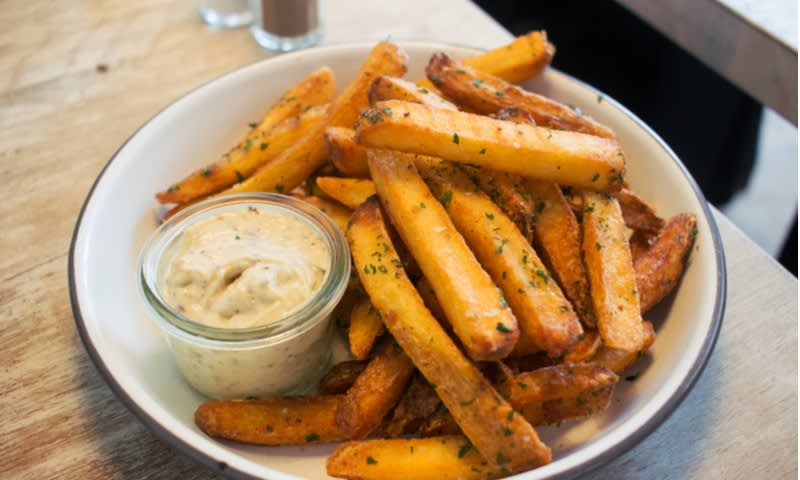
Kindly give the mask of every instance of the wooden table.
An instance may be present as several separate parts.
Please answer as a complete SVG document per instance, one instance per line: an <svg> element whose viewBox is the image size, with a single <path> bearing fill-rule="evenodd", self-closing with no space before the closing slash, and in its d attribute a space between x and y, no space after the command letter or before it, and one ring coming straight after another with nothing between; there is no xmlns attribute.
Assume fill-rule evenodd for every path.
<svg viewBox="0 0 800 480"><path fill-rule="evenodd" d="M66 273L68 247L76 216L93 180L119 145L141 124L177 96L226 71L269 56L252 41L247 30L217 31L202 24L193 0L93 1L6 0L0 10L0 159L3 201L0 205L0 366L0 478L208 478L216 476L159 441L115 398L88 357L77 335L69 303ZM728 264L729 279L728 302L721 335L708 367L682 406L641 444L595 474L600 478L789 478L797 475L797 281L717 212ZM326 43L386 38L434 40L490 48L509 41L510 35L472 4L461 0L405 1L338 0L325 2Z"/></svg>

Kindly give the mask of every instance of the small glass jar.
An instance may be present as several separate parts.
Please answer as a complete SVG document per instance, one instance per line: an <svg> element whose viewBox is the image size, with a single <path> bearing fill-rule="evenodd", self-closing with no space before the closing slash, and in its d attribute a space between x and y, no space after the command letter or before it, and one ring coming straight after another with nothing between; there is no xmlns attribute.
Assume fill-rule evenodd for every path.
<svg viewBox="0 0 800 480"><path fill-rule="evenodd" d="M248 0L200 0L199 5L200 15L206 23L212 26L220 28L236 28L250 25L253 19L252 12L248 4Z"/></svg>
<svg viewBox="0 0 800 480"><path fill-rule="evenodd" d="M253 20L251 27L251 33L258 44L270 50L285 52L306 48L319 43L323 35L319 0L250 0Z"/></svg>
<svg viewBox="0 0 800 480"><path fill-rule="evenodd" d="M331 313L346 289L350 273L350 255L344 235L329 217L312 205L284 195L268 193L243 193L216 197L196 204L178 213L159 227L146 243L140 257L138 270L140 291L151 316L164 333L178 367L184 376L195 389L211 398L226 399L303 393L324 373L330 363L332 330ZM279 320L260 326L245 328L220 328L192 321L166 302L159 290L166 266L179 245L182 235L190 225L221 213L250 208L261 209L293 217L303 222L323 240L330 254L330 266L318 290L304 303Z"/></svg>

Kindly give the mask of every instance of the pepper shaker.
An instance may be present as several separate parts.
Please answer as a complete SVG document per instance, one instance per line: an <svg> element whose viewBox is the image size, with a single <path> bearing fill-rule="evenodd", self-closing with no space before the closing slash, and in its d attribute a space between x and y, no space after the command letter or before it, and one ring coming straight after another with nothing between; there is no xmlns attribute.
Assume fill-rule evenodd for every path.
<svg viewBox="0 0 800 480"><path fill-rule="evenodd" d="M250 0L253 22L251 26L251 33L258 44L267 49L285 52L304 48L314 45L321 40L323 33L320 17L319 0Z"/></svg>

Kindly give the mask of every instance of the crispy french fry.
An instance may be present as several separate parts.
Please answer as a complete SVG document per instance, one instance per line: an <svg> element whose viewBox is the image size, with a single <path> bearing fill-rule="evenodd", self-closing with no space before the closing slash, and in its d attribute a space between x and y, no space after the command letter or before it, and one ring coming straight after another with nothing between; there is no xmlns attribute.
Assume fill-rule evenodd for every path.
<svg viewBox="0 0 800 480"><path fill-rule="evenodd" d="M437 393L472 443L491 466L506 466L513 473L551 462L551 450L540 441L534 429L504 401L477 369L462 353L427 309L405 273L385 227L377 197L372 197L359 207L354 214L348 232L348 236L356 269L372 302L379 310L387 328L424 376L435 388ZM376 273L372 272L370 265L376 266ZM381 255L373 255L377 250ZM336 469L337 474L344 472Z"/></svg>
<svg viewBox="0 0 800 480"><path fill-rule="evenodd" d="M626 226L634 230L639 230L651 235L656 235L664 226L664 220L657 216L653 208L632 191L626 188L624 188L615 194L620 206L621 210Z"/></svg>
<svg viewBox="0 0 800 480"><path fill-rule="evenodd" d="M391 341L385 341L381 345L364 370L357 378L338 406L335 419L338 426L349 438L363 438L378 426L389 411L399 401L414 370L414 365L402 349Z"/></svg>
<svg viewBox="0 0 800 480"><path fill-rule="evenodd" d="M591 192L584 192L583 237L583 254L590 285L591 294L599 333L606 347L633 352L641 351L646 339L646 333L643 326L636 282L637 282L620 207L616 199L606 194Z"/></svg>
<svg viewBox="0 0 800 480"><path fill-rule="evenodd" d="M567 420L586 416L604 410L608 407L617 377L613 372L603 366L591 363L579 363L575 364L561 364L515 375L499 389L511 403L533 425L543 425L557 423Z"/></svg>
<svg viewBox="0 0 800 480"><path fill-rule="evenodd" d="M578 133L520 124L462 112L436 109L420 104L391 100L379 103L364 112L364 116L356 127L356 138L359 143L373 148L385 148L439 157L458 162L474 164L519 175L595 190L615 191L621 188L625 171L624 155L616 140Z"/></svg>
<svg viewBox="0 0 800 480"><path fill-rule="evenodd" d="M260 445L299 445L340 441L346 439L334 420L336 410L343 396L318 396L316 397L276 397L257 400L241 400L209 401L200 405L195 412L195 424L209 436Z"/></svg>
<svg viewBox="0 0 800 480"><path fill-rule="evenodd" d="M372 305L368 298L365 298L353 307L350 317L350 323L348 334L351 354L358 360L362 360L366 359L379 336L384 332L384 326L378 312Z"/></svg>
<svg viewBox="0 0 800 480"><path fill-rule="evenodd" d="M487 115L509 108L530 115L538 126L559 130L568 130L608 138L614 138L614 133L607 127L595 121L580 111L569 107L549 98L525 90L509 83L495 76L478 71L452 59L444 52L437 52L430 59L426 69L427 77L438 79L437 86L449 99L473 112Z"/></svg>
<svg viewBox="0 0 800 480"><path fill-rule="evenodd" d="M419 86L406 80L394 77L382 76L375 79L372 84L369 91L369 100L371 104L381 101L388 100L401 100L429 105L434 108L438 108L452 110L457 110L456 106L432 92L427 88Z"/></svg>
<svg viewBox="0 0 800 480"><path fill-rule="evenodd" d="M326 466L328 475L335 477L357 480L387 480L402 479L429 480L485 480L497 478L510 473L506 470L486 465L480 454L474 449L468 439L460 435L412 439L398 439L355 441L345 443L336 449L327 460Z"/></svg>
<svg viewBox="0 0 800 480"><path fill-rule="evenodd" d="M371 195L375 194L375 190L373 182L367 179L334 177L317 177L316 183L322 192L346 206L352 209L356 208Z"/></svg>
<svg viewBox="0 0 800 480"><path fill-rule="evenodd" d="M532 126L536 126L536 122L532 115L523 111L522 111L515 107L507 107L488 115L492 118L510 121L515 123L531 125Z"/></svg>
<svg viewBox="0 0 800 480"><path fill-rule="evenodd" d="M331 104L326 120L289 148L256 171L252 176L231 189L226 190L226 193L255 191L288 192L297 186L313 172L323 165L326 159L327 149L324 136L326 126L351 126L368 103L367 92L372 80L378 75L388 75L399 76L405 74L407 55L395 45L388 42L379 42L366 59L356 77Z"/></svg>
<svg viewBox="0 0 800 480"><path fill-rule="evenodd" d="M510 357L503 360L502 364L508 367L513 373L517 373L529 371L553 365L558 363L557 359L548 356L542 352L536 352L538 353L517 357Z"/></svg>
<svg viewBox="0 0 800 480"><path fill-rule="evenodd" d="M602 346L591 360L594 363L601 365L613 372L619 374L648 351L655 339L655 334L653 326L650 322L645 320L643 323L645 332L645 341L640 351L631 352Z"/></svg>
<svg viewBox="0 0 800 480"><path fill-rule="evenodd" d="M635 266L637 261L650 248L653 238L651 235L641 230L635 230L629 238L629 246L630 244L632 258ZM640 304L642 301L640 296L640 298Z"/></svg>
<svg viewBox="0 0 800 480"><path fill-rule="evenodd" d="M695 215L688 213L682 213L671 218L647 250L640 255L634 265L636 276L637 289L642 313L647 311L660 301L673 290L681 276L685 267L685 262L697 235L696 220Z"/></svg>
<svg viewBox="0 0 800 480"><path fill-rule="evenodd" d="M339 228L344 232L346 231L349 220L353 210L347 208L327 199L315 196L309 196L307 197L302 197L302 200L313 205L331 217Z"/></svg>
<svg viewBox="0 0 800 480"><path fill-rule="evenodd" d="M581 319L585 326L594 326L596 322L591 299L587 274L582 260L580 227L574 214L567 203L558 186L554 183L530 180L526 184L526 190L530 192L535 215L533 240L538 252L548 266Z"/></svg>
<svg viewBox="0 0 800 480"><path fill-rule="evenodd" d="M414 375L406 391L393 411L391 419L386 427L385 432L388 437L399 437L403 435L418 433L422 425L438 410L442 404L433 387L420 375Z"/></svg>
<svg viewBox="0 0 800 480"><path fill-rule="evenodd" d="M341 362L333 366L324 377L320 380L318 389L320 395L337 395L346 393L349 388L354 384L356 379L363 371L366 368L367 362L355 360Z"/></svg>
<svg viewBox="0 0 800 480"><path fill-rule="evenodd" d="M470 357L476 360L493 360L504 358L514 347L519 335L517 321L493 281L483 269L458 231L440 202L448 204L453 196L434 197L414 166L414 156L392 151L369 151L368 156L370 168L375 187L397 231L436 293L436 297L448 301L440 302L450 324Z"/></svg>
<svg viewBox="0 0 800 480"><path fill-rule="evenodd" d="M367 148L355 142L355 131L347 127L328 127L325 131L325 140L327 145L328 155L329 159L337 169L346 175L358 178L369 178L369 170L366 157Z"/></svg>
<svg viewBox="0 0 800 480"><path fill-rule="evenodd" d="M563 363L576 363L588 361L593 357L602 346L602 340L596 330L585 330L579 341L563 358Z"/></svg>
<svg viewBox="0 0 800 480"><path fill-rule="evenodd" d="M428 309L436 319L443 323L445 327L452 330L452 325L449 324L441 304L436 297L434 290L426 279L423 277L416 282L416 288Z"/></svg>
<svg viewBox="0 0 800 480"><path fill-rule="evenodd" d="M527 354L537 350L543 350L553 357L560 357L574 345L582 331L579 320L572 308L528 241L501 209L482 192L455 163L442 161L434 162L418 161L417 167L435 195L440 198L448 198L445 208L456 227L483 266L501 289L508 304L519 322L520 338L514 353Z"/></svg>

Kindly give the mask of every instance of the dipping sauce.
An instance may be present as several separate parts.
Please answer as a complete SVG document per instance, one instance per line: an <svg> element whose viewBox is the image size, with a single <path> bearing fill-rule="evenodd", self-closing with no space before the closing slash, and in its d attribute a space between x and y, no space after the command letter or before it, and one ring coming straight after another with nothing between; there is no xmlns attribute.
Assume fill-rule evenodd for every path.
<svg viewBox="0 0 800 480"><path fill-rule="evenodd" d="M166 266L161 279L160 292L166 302L191 320L205 325L227 328L247 328L270 324L283 318L308 301L319 289L330 268L331 257L322 237L302 220L273 211L251 208L223 212L193 224L184 231L177 250Z"/></svg>

